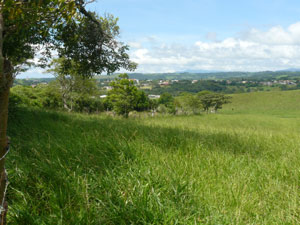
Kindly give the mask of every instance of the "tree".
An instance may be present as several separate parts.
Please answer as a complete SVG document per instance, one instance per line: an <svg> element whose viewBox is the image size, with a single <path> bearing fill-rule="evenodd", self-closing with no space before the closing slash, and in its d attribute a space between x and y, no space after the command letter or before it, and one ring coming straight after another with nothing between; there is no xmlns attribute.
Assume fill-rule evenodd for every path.
<svg viewBox="0 0 300 225"><path fill-rule="evenodd" d="M153 117L154 116L156 111L158 107L159 106L158 101L157 99L149 99L149 107L151 110L151 116Z"/></svg>
<svg viewBox="0 0 300 225"><path fill-rule="evenodd" d="M37 89L41 89L40 92L40 93L42 100L42 107L50 108L52 109L56 109L62 107L62 103L60 93L60 89L58 85L57 85L55 81L53 81L46 85L40 85L36 86Z"/></svg>
<svg viewBox="0 0 300 225"><path fill-rule="evenodd" d="M111 85L113 89L108 92L108 100L112 106L113 110L119 115L123 115L126 119L128 116L130 111L137 110L141 111L149 107L149 100L144 93L144 92L138 90L136 86L134 85L133 81L129 80L129 78L127 74L120 74L118 78L113 81L110 85Z"/></svg>
<svg viewBox="0 0 300 225"><path fill-rule="evenodd" d="M174 99L172 95L169 93L166 92L162 94L158 100L159 105L160 104L163 104L168 107L168 106L173 104L174 103Z"/></svg>
<svg viewBox="0 0 300 225"><path fill-rule="evenodd" d="M5 157L9 148L9 142L6 135L7 129L8 105L10 88L16 75L28 65L33 63L30 60L38 53L42 56L38 65L45 66L47 63L47 59L51 57L51 52L55 49L60 57L64 56L67 60L65 65L66 69L71 67L71 61L75 62L82 76L90 77L96 74L104 72L110 73L121 68L132 70L137 66L130 61L127 52L129 47L113 39L119 32L116 26L114 30L106 29L102 27L110 27L118 21L114 20L105 20L90 12L85 9L86 3L94 1L76 0L53 0L49 1L35 0L6 0L0 2L0 205L0 219L1 224L7 223L5 221L7 206L5 202L5 194L7 186L7 175L5 169Z"/></svg>
<svg viewBox="0 0 300 225"><path fill-rule="evenodd" d="M230 99L233 97L222 95L224 94L216 94L214 98L214 105L213 107L215 112L218 113L216 112L220 109L222 109L223 104L225 104L230 103Z"/></svg>
<svg viewBox="0 0 300 225"><path fill-rule="evenodd" d="M202 91L197 94L197 96L201 103L204 110L205 111L208 113L209 109L213 106L214 102L213 101L213 96L214 94L212 92L208 91Z"/></svg>
<svg viewBox="0 0 300 225"><path fill-rule="evenodd" d="M105 72L109 74L114 72L122 68L132 71L136 68L136 64L129 60L129 55L126 53L129 47L116 39L119 34L119 27L117 24L118 19L114 18L111 14L105 17L101 17L91 12L90 16L95 20L91 20L90 17L84 17L77 21L72 20L71 22L59 25L55 37L55 46L58 52L59 57L64 57L63 63L64 73L68 73L70 69L81 75L88 77Z"/></svg>
<svg viewBox="0 0 300 225"><path fill-rule="evenodd" d="M69 111L73 111L74 105L76 101L80 101L81 98L85 98L94 96L98 93L96 82L96 80L85 77L78 73L77 68L77 64L73 61L71 61L70 67L65 67L67 59L63 57L55 59L51 62L52 68L47 72L52 72L56 78L56 82L59 87L64 108Z"/></svg>
<svg viewBox="0 0 300 225"><path fill-rule="evenodd" d="M226 96L222 94L215 93L207 91L202 91L197 94L197 96L200 100L201 103L204 110L208 113L210 108L214 108L212 109L216 112L220 109L222 108L223 104L229 103L230 96Z"/></svg>
<svg viewBox="0 0 300 225"><path fill-rule="evenodd" d="M194 114L195 114L200 111L200 110L202 107L201 101L200 100L197 96L190 93L181 93L181 95L176 98L180 107L182 111L186 113L186 112L190 111Z"/></svg>
<svg viewBox="0 0 300 225"><path fill-rule="evenodd" d="M166 92L162 94L158 100L158 104L161 105L163 105L168 108L167 109L168 113L175 114L176 114L176 109L174 99L174 97L169 93ZM159 107L161 109L165 107Z"/></svg>
<svg viewBox="0 0 300 225"><path fill-rule="evenodd" d="M151 105L150 100L147 95L146 95L144 91L138 90L136 96L136 104L134 108L134 110L138 111L142 111L149 110L152 105Z"/></svg>

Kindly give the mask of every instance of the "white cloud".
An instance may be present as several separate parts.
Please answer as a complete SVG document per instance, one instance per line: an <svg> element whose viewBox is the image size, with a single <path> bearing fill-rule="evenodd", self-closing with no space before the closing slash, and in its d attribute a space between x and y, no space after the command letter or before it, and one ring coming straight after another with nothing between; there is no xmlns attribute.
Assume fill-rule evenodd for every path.
<svg viewBox="0 0 300 225"><path fill-rule="evenodd" d="M162 41L159 36L151 36L142 38L140 41L129 42L131 59L139 64L137 72L169 72L191 70L209 70L232 71L253 71L276 70L291 68L300 68L300 21L287 27L275 26L267 30L251 29L245 32L238 33L233 37L229 37L217 42L217 34L213 32L208 33L205 37L205 41L199 40L192 44L182 43L172 43L171 37L168 41ZM24 77L41 76L50 76L42 73L37 68L22 75Z"/></svg>
<svg viewBox="0 0 300 225"><path fill-rule="evenodd" d="M129 42L128 45L132 48L136 48L134 49L138 48L141 48L142 47L141 43L137 42Z"/></svg>
<svg viewBox="0 0 300 225"><path fill-rule="evenodd" d="M300 43L300 22L291 25L286 29L280 26L276 26L264 32L260 31L256 29L252 29L247 32L246 31L244 35L241 35L246 39L261 43L267 44L270 45L270 44L275 45L299 45Z"/></svg>
<svg viewBox="0 0 300 225"><path fill-rule="evenodd" d="M221 41L198 41L192 45L157 43L154 45L145 41L140 43L141 47L132 51L131 56L133 61L139 64L138 72L161 72L206 69L204 70L247 71L276 70L291 68L300 68L300 21L285 28L278 26L273 27L266 31L262 31L257 29L252 29L236 36L227 38Z"/></svg>
<svg viewBox="0 0 300 225"><path fill-rule="evenodd" d="M146 57L146 55L149 51L146 49L139 49L135 51L134 50L133 56L137 58L142 59Z"/></svg>

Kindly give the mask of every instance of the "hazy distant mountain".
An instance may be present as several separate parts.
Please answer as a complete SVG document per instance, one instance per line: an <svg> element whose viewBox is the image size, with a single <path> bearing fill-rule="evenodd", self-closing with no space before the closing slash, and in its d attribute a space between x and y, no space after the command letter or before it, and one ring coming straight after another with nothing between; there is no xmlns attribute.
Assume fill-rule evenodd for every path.
<svg viewBox="0 0 300 225"><path fill-rule="evenodd" d="M290 69L280 70L277 72L300 72L300 68L288 68Z"/></svg>
<svg viewBox="0 0 300 225"><path fill-rule="evenodd" d="M199 73L217 73L222 72L224 71L210 70L187 70L183 71L176 72L178 73L194 73L192 74Z"/></svg>

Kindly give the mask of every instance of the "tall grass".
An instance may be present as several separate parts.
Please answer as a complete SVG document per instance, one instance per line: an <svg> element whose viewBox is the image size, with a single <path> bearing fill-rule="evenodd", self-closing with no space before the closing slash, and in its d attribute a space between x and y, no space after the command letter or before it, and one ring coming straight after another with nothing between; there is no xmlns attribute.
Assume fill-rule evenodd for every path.
<svg viewBox="0 0 300 225"><path fill-rule="evenodd" d="M10 224L170 224L300 224L300 180L300 144L299 133L300 117L286 118L266 114L226 113L217 115L183 116L124 120L101 116L93 116L31 110L20 110L11 115L9 123L9 134L12 138L13 147L7 161L10 183L8 194Z"/></svg>

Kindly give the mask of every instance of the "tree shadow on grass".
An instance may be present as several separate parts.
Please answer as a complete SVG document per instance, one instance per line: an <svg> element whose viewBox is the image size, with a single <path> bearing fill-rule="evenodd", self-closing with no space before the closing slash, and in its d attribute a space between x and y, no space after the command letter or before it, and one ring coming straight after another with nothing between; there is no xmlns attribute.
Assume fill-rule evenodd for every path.
<svg viewBox="0 0 300 225"><path fill-rule="evenodd" d="M70 162L70 164L93 161L97 158L94 154L99 154L102 162L97 166L105 168L116 165L121 153L127 158L134 157L128 144L137 140L149 143L162 151L168 152L177 151L188 151L187 146L201 147L209 151L221 151L236 154L248 154L254 157L258 156L266 150L266 146L263 141L253 136L241 136L240 133L236 133L221 131L197 131L186 130L179 128L169 128L158 126L148 126L141 123L137 120L128 120L116 119L108 117L104 118L100 117L91 117L61 113L32 110L23 110L9 122L9 134L12 138L13 142L13 146L17 146L20 148L18 153L24 158L30 158L35 154L30 154L31 151L47 154L50 157L60 156L63 161Z"/></svg>

